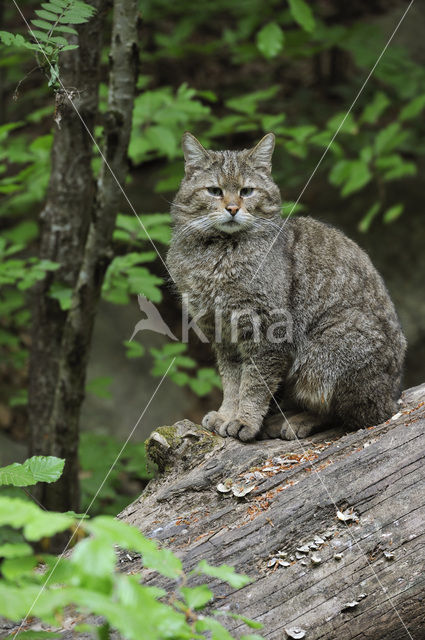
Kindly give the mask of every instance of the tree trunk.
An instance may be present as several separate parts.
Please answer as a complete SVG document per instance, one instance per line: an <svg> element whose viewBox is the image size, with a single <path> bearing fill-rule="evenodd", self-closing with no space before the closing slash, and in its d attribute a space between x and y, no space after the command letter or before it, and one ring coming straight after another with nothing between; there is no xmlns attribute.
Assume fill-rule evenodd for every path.
<svg viewBox="0 0 425 640"><path fill-rule="evenodd" d="M137 72L137 6L135 0L115 0L114 4L110 66L108 110L105 116L103 162L96 188L92 178L91 163L92 140L65 96L60 111L60 129L56 131L52 159L52 172L48 201L43 213L42 256L60 263L59 275L73 290L70 311L60 311L57 302L47 296L50 280L46 279L38 290L30 371L30 404L29 409L32 439L32 454L55 455L66 458L65 472L58 483L43 486L39 498L47 509L63 510L79 508L78 462L79 417L84 394L85 376L93 325L105 271L112 257L110 246L121 194L120 187L124 182L127 170L127 155ZM90 86L80 95L91 104L80 114L92 132L97 105L101 23L99 14L87 27L88 31L80 40L79 61L81 66L65 86L82 87L79 73L90 76ZM88 59L84 45L91 51Z"/></svg>
<svg viewBox="0 0 425 640"><path fill-rule="evenodd" d="M217 597L213 607L221 607L263 623L262 635L267 639L282 640L287 637L304 637L308 640L342 640L351 639L396 640L425 639L424 574L425 509L423 496L425 476L425 385L405 391L399 413L384 424L346 434L334 429L295 443L279 440L260 441L247 444L213 435L185 420L171 427L162 427L152 434L148 442L148 453L163 472L149 484L143 495L121 514L120 518L138 527L149 537L158 539L182 558L186 570L190 570L203 558L213 565L230 564L251 577L253 582L238 592L220 583L213 588ZM238 637L243 629L242 622L228 619L228 628ZM227 494L218 490L228 478L234 482ZM123 555L124 570L130 571L137 566ZM294 626L305 630L305 636L290 635ZM234 494L249 487L255 487L242 498Z"/></svg>

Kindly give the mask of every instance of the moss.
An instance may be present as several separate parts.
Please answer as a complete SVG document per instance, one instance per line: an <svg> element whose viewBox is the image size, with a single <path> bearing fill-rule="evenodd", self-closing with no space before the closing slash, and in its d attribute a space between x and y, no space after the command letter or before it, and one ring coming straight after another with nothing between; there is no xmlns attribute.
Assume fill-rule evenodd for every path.
<svg viewBox="0 0 425 640"><path fill-rule="evenodd" d="M182 441L182 437L177 434L177 430L175 426L163 426L156 429L156 432L163 436L171 448L175 449Z"/></svg>
<svg viewBox="0 0 425 640"><path fill-rule="evenodd" d="M219 444L223 437L212 433L208 433L203 430L200 430L202 434L200 438L192 442L191 450L197 455L204 455L213 449L217 445Z"/></svg>
<svg viewBox="0 0 425 640"><path fill-rule="evenodd" d="M201 427L193 425L190 429L197 433L199 437L188 435L178 435L178 428L174 426L163 426L158 428L155 432L168 443L168 448L158 442L158 441L151 437L146 441L146 449L148 457L157 465L160 472L162 473L170 471L174 465L174 459L178 459L178 450L183 441L188 441L190 445L184 452L181 458L187 460L201 457L213 449L221 441L221 437L207 431Z"/></svg>

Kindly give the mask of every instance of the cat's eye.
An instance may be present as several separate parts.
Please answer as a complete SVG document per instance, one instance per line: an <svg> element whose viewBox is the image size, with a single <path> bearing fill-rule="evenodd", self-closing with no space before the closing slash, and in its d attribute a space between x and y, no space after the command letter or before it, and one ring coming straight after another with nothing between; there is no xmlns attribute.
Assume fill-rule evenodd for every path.
<svg viewBox="0 0 425 640"><path fill-rule="evenodd" d="M254 190L254 188L250 187L240 188L240 196L245 197L251 196L253 194Z"/></svg>
<svg viewBox="0 0 425 640"><path fill-rule="evenodd" d="M221 188L217 187L207 187L207 190L209 194L214 196L219 197L223 195L223 192Z"/></svg>

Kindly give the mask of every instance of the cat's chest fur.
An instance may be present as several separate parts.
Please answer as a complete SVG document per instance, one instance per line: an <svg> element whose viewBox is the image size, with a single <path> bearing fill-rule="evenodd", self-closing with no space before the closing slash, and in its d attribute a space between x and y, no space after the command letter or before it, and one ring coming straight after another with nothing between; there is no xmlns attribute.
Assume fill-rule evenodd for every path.
<svg viewBox="0 0 425 640"><path fill-rule="evenodd" d="M178 246L171 249L168 262L171 268L171 275L178 288L181 295L187 294L189 307L192 312L198 312L202 310L212 311L219 305L225 308L240 308L256 300L260 305L264 296L257 282L252 281L255 271L256 262L253 258L253 249L227 238L226 240L202 244L182 250ZM176 260L172 259L175 252Z"/></svg>

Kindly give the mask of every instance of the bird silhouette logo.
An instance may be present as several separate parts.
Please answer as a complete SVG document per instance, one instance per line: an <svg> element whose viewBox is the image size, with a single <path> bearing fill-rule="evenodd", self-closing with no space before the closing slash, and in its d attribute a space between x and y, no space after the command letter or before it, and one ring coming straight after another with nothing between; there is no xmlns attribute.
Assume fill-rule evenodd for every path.
<svg viewBox="0 0 425 640"><path fill-rule="evenodd" d="M131 342L136 334L141 331L149 330L167 336L173 340L178 342L178 339L172 332L166 323L165 323L160 314L152 302L148 301L147 298L139 294L137 297L139 306L141 311L146 314L147 318L141 320L135 325L133 333L130 339Z"/></svg>

